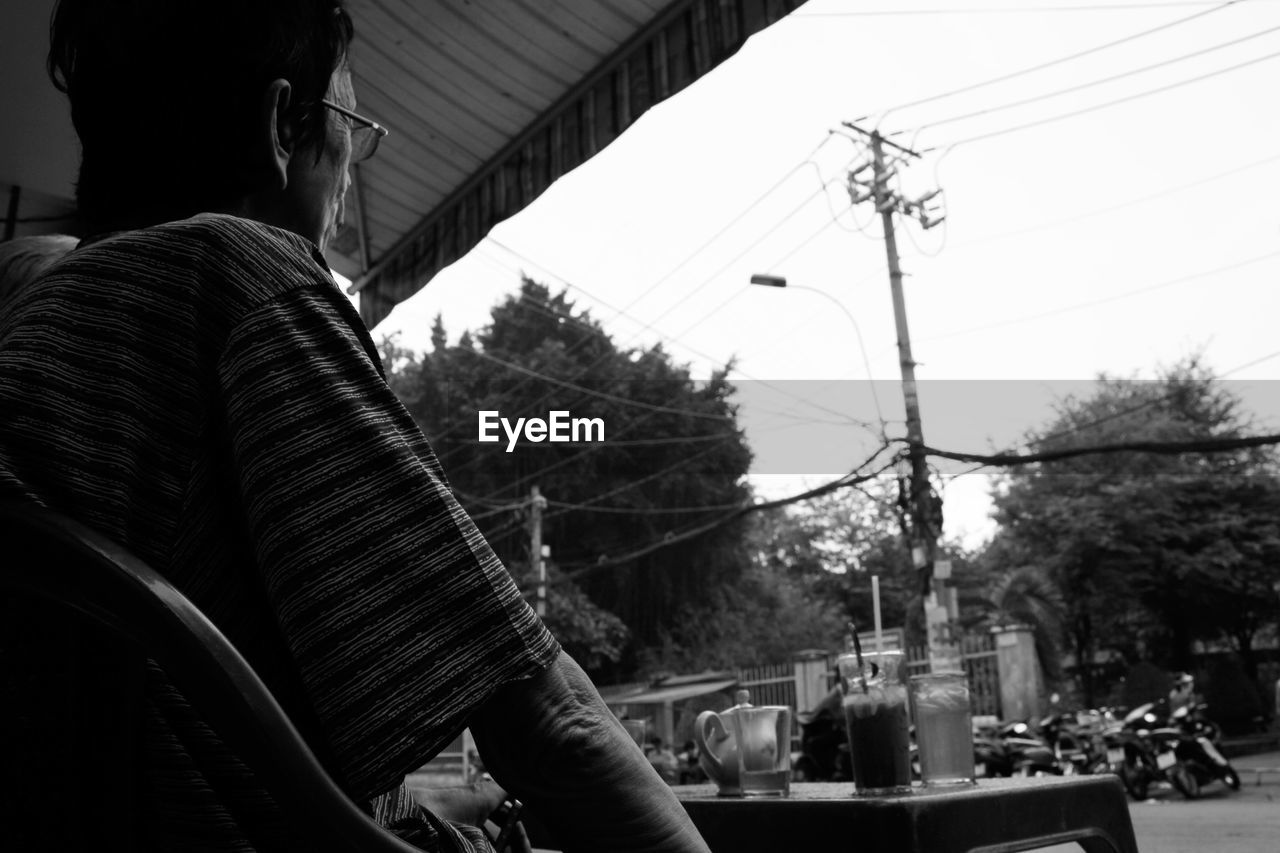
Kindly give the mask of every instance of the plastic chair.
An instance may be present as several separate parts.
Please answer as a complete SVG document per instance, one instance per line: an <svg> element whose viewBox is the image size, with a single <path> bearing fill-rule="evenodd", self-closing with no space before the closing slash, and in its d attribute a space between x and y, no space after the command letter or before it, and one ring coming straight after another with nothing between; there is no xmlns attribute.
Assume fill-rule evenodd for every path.
<svg viewBox="0 0 1280 853"><path fill-rule="evenodd" d="M263 682L221 632L176 588L125 549L76 521L28 503L0 502L0 591L47 600L72 611L132 646L141 661L142 653L159 661L200 712L263 780L288 819L301 828L301 835L315 837L311 849L373 853L421 853L418 849L385 830L348 798L320 763Z"/></svg>

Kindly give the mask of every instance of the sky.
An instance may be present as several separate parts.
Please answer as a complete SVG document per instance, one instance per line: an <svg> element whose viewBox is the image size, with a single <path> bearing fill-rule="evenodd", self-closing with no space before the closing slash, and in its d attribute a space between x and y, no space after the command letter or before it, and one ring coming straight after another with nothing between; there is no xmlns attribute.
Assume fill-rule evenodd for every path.
<svg viewBox="0 0 1280 853"><path fill-rule="evenodd" d="M864 138L843 124L850 121L920 155L899 163L895 186L907 198L942 189L932 202L946 221L927 230L908 218L895 225L924 436L930 446L978 453L1015 448L1028 429L1045 426L1055 400L1085 393L1096 375L1145 378L1192 355L1227 381L1266 430L1279 432L1280 319L1280 98L1280 0L1121 2L1117 0L810 0L703 79L648 112L613 144L551 188L374 328L405 346L427 350L432 319L440 313L451 337L486 324L492 307L516 289L522 273L568 294L625 347L661 345L700 378L732 361L760 492L772 498L818 484L857 465L885 435L905 435L897 346L882 228L869 204L852 205L845 175L867 153ZM991 534L988 470L940 464L935 484L944 493L945 533L975 547ZM787 289L751 286L752 274L784 276Z"/></svg>

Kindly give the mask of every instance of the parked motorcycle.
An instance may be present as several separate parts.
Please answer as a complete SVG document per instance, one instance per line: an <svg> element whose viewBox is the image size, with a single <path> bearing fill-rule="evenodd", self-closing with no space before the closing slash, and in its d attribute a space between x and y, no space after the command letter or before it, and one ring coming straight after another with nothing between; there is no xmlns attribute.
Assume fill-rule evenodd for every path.
<svg viewBox="0 0 1280 853"><path fill-rule="evenodd" d="M1013 776L1060 775L1062 771L1056 760L1052 748L1041 738L1035 736L1025 721L1011 721L977 730L974 736L975 764L975 775L979 777L1004 777Z"/></svg>
<svg viewBox="0 0 1280 853"><path fill-rule="evenodd" d="M1028 724L1022 721L1015 721L1003 724L1000 729L1000 736L1011 757L1014 768L1014 775L1029 776L1052 775L1062 775L1063 770L1052 748L1043 737L1037 736Z"/></svg>
<svg viewBox="0 0 1280 853"><path fill-rule="evenodd" d="M1110 771L1110 764L1101 716L1098 712L1080 713L1056 712L1040 720L1039 729L1043 738L1053 751L1056 762L1064 775L1089 775Z"/></svg>
<svg viewBox="0 0 1280 853"><path fill-rule="evenodd" d="M1215 777L1207 774L1221 772L1221 765L1211 758L1198 739L1167 723L1167 705L1158 702L1144 704L1130 711L1123 721L1124 759L1119 768L1121 780L1134 799L1143 800L1149 796L1151 784L1166 781L1188 799L1198 796L1203 782ZM1221 756L1214 747L1213 753Z"/></svg>
<svg viewBox="0 0 1280 853"><path fill-rule="evenodd" d="M792 781L847 781L852 779L850 752L846 733L839 689L830 692L814 709L796 714L800 730L800 751L792 756Z"/></svg>
<svg viewBox="0 0 1280 853"><path fill-rule="evenodd" d="M1136 800L1146 800L1149 796L1153 785L1160 783L1171 784L1186 796L1192 782L1188 782L1189 774L1178 762L1176 757L1177 731L1169 729L1153 729L1136 727L1142 722L1140 717L1135 720L1126 719L1125 725L1114 734L1120 745L1122 758L1116 769L1127 792Z"/></svg>
<svg viewBox="0 0 1280 853"><path fill-rule="evenodd" d="M975 766L975 776L979 778L1002 777L1012 776L1018 770L1014 754L996 732L976 732L974 738Z"/></svg>
<svg viewBox="0 0 1280 853"><path fill-rule="evenodd" d="M1162 700L1135 708L1126 718L1126 724L1139 734L1144 734L1153 743L1155 757L1169 782L1188 799L1198 796L1203 786L1219 780L1232 790L1238 790L1240 786L1239 776L1211 737L1220 731L1206 716L1203 703L1184 706L1167 715L1167 703Z"/></svg>

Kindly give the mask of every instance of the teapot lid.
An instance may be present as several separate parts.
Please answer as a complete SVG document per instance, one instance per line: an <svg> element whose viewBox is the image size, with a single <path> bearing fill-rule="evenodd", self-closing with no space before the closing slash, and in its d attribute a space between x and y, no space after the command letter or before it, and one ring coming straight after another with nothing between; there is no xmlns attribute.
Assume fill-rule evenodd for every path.
<svg viewBox="0 0 1280 853"><path fill-rule="evenodd" d="M745 689L738 689L735 693L734 699L735 699L734 707L746 706L750 707L749 697L750 697L749 691Z"/></svg>

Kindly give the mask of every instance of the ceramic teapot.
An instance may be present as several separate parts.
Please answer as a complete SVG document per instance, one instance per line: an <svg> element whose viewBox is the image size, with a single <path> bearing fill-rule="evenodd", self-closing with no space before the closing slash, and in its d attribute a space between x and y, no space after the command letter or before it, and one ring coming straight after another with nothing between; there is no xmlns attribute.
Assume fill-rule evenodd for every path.
<svg viewBox="0 0 1280 853"><path fill-rule="evenodd" d="M715 782L721 795L728 796L741 796L740 778L740 767L737 742L734 735L733 718L741 708L750 708L749 692L744 689L735 692L735 706L720 713L709 710L701 712L696 719L694 729L694 739L698 749L699 765L711 780Z"/></svg>

